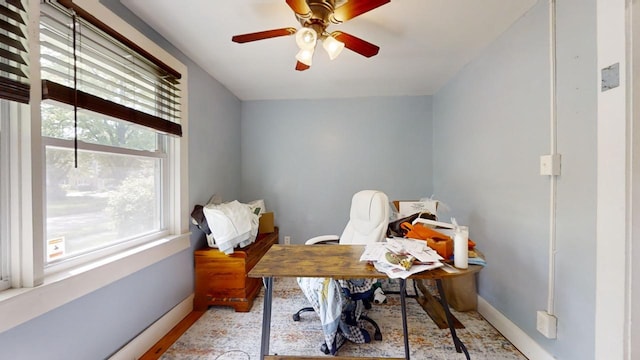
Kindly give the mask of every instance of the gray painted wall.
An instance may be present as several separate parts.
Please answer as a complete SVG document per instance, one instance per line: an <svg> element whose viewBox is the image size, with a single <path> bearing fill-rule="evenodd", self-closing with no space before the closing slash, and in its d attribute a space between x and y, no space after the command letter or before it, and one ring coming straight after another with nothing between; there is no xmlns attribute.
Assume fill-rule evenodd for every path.
<svg viewBox="0 0 640 360"><path fill-rule="evenodd" d="M383 190L391 199L413 199L431 195L432 189L432 113L431 96L419 97L400 97L309 100L259 101L242 102L242 195L245 201L264 198L266 207L275 212L275 222L280 228L280 238L290 234L292 243L302 243L309 238L317 235L332 234L340 235L348 220L351 197L355 192L365 189Z"/></svg>
<svg viewBox="0 0 640 360"><path fill-rule="evenodd" d="M434 96L434 188L436 195L447 202L459 220L470 225L470 235L487 255L489 265L479 275L479 294L517 325L551 354L562 359L593 359L595 295L595 167L596 122L595 63L595 1L563 1L558 3L558 112L558 150L562 155L562 175L558 178L557 203L557 240L555 308L558 319L558 340L548 340L536 331L536 311L547 309L549 214L550 183L548 177L539 175L539 156L550 152L550 112L549 27L547 2L541 2L480 55Z"/></svg>
<svg viewBox="0 0 640 360"><path fill-rule="evenodd" d="M193 292L193 250L205 245L204 235L192 225L191 248L83 297L21 325L0 334L1 359L103 359L114 353ZM118 0L101 0L105 5L173 54L188 66L189 80L189 203L191 208L196 204L206 202L213 193L220 193L229 198L239 197L240 171L240 101L218 82L169 44L140 20L123 7Z"/></svg>

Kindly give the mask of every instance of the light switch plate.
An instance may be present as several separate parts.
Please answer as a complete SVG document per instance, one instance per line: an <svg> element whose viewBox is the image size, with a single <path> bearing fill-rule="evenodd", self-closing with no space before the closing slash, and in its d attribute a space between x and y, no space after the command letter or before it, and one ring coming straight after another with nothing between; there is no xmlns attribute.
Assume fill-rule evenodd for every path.
<svg viewBox="0 0 640 360"><path fill-rule="evenodd" d="M560 175L560 165L561 159L560 154L554 154L550 155L542 155L540 158L540 175Z"/></svg>
<svg viewBox="0 0 640 360"><path fill-rule="evenodd" d="M602 92L616 88L620 85L620 73L619 62L612 65L602 69L601 72L601 90Z"/></svg>

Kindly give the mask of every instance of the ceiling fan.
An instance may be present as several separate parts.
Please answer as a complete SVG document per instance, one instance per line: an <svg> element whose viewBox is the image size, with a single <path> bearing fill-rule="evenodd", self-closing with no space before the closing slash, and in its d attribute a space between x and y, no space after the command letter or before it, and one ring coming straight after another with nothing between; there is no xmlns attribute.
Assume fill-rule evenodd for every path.
<svg viewBox="0 0 640 360"><path fill-rule="evenodd" d="M300 49L296 56L297 63L295 69L302 72L310 68L315 48L318 40L322 41L323 46L333 61L345 47L367 58L374 56L379 52L379 47L362 39L341 31L328 32L327 29L330 24L340 24L390 2L392 0L286 0L287 5L291 8L302 27L298 29L290 27L232 36L232 42L243 43L283 36L296 35L296 43Z"/></svg>

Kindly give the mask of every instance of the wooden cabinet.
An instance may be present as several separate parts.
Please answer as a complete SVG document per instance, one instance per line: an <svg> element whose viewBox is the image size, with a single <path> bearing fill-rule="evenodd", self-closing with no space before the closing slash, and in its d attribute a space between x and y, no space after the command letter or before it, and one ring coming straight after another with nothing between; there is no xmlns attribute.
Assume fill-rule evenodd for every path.
<svg viewBox="0 0 640 360"><path fill-rule="evenodd" d="M217 305L230 306L239 312L249 312L254 300L262 286L262 280L258 278L250 278L246 275L255 265L273 244L278 243L278 227L271 233L259 234L255 242L243 248L236 248L233 254L227 255L215 248L204 248L195 251L195 287L194 310L199 311L206 310L209 305Z"/></svg>

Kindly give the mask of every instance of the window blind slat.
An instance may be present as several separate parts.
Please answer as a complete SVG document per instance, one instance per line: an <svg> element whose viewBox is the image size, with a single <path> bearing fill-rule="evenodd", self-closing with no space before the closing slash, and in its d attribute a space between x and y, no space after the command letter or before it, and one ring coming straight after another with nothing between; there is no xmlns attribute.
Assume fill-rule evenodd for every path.
<svg viewBox="0 0 640 360"><path fill-rule="evenodd" d="M7 21L0 18L0 29L6 30L7 32L11 33L20 38L26 38L26 37L23 31L20 26L14 25ZM23 25L25 24L20 24Z"/></svg>
<svg viewBox="0 0 640 360"><path fill-rule="evenodd" d="M0 76L0 98L8 100L15 101L23 103L29 103L29 91L30 89L29 84L27 84L6 78Z"/></svg>
<svg viewBox="0 0 640 360"><path fill-rule="evenodd" d="M1 33L0 34L0 43L1 43L10 47L11 47L16 50L18 50L14 52L26 52L26 50L23 44L19 41L15 39L9 37Z"/></svg>
<svg viewBox="0 0 640 360"><path fill-rule="evenodd" d="M23 12L25 11L25 8L23 2L20 0L6 0L6 4L10 4L17 9Z"/></svg>
<svg viewBox="0 0 640 360"><path fill-rule="evenodd" d="M25 25L25 21L19 13L20 12L14 11L12 10L0 3L0 15L5 16L21 24Z"/></svg>
<svg viewBox="0 0 640 360"><path fill-rule="evenodd" d="M8 64L4 63L0 63L0 71L8 73L13 74L21 78L26 78L26 75L20 68L14 67Z"/></svg>
<svg viewBox="0 0 640 360"><path fill-rule="evenodd" d="M21 56L19 54L13 53L9 51L2 48L0 48L0 58L3 58L18 63L22 65L26 65L27 63L25 59Z"/></svg>

